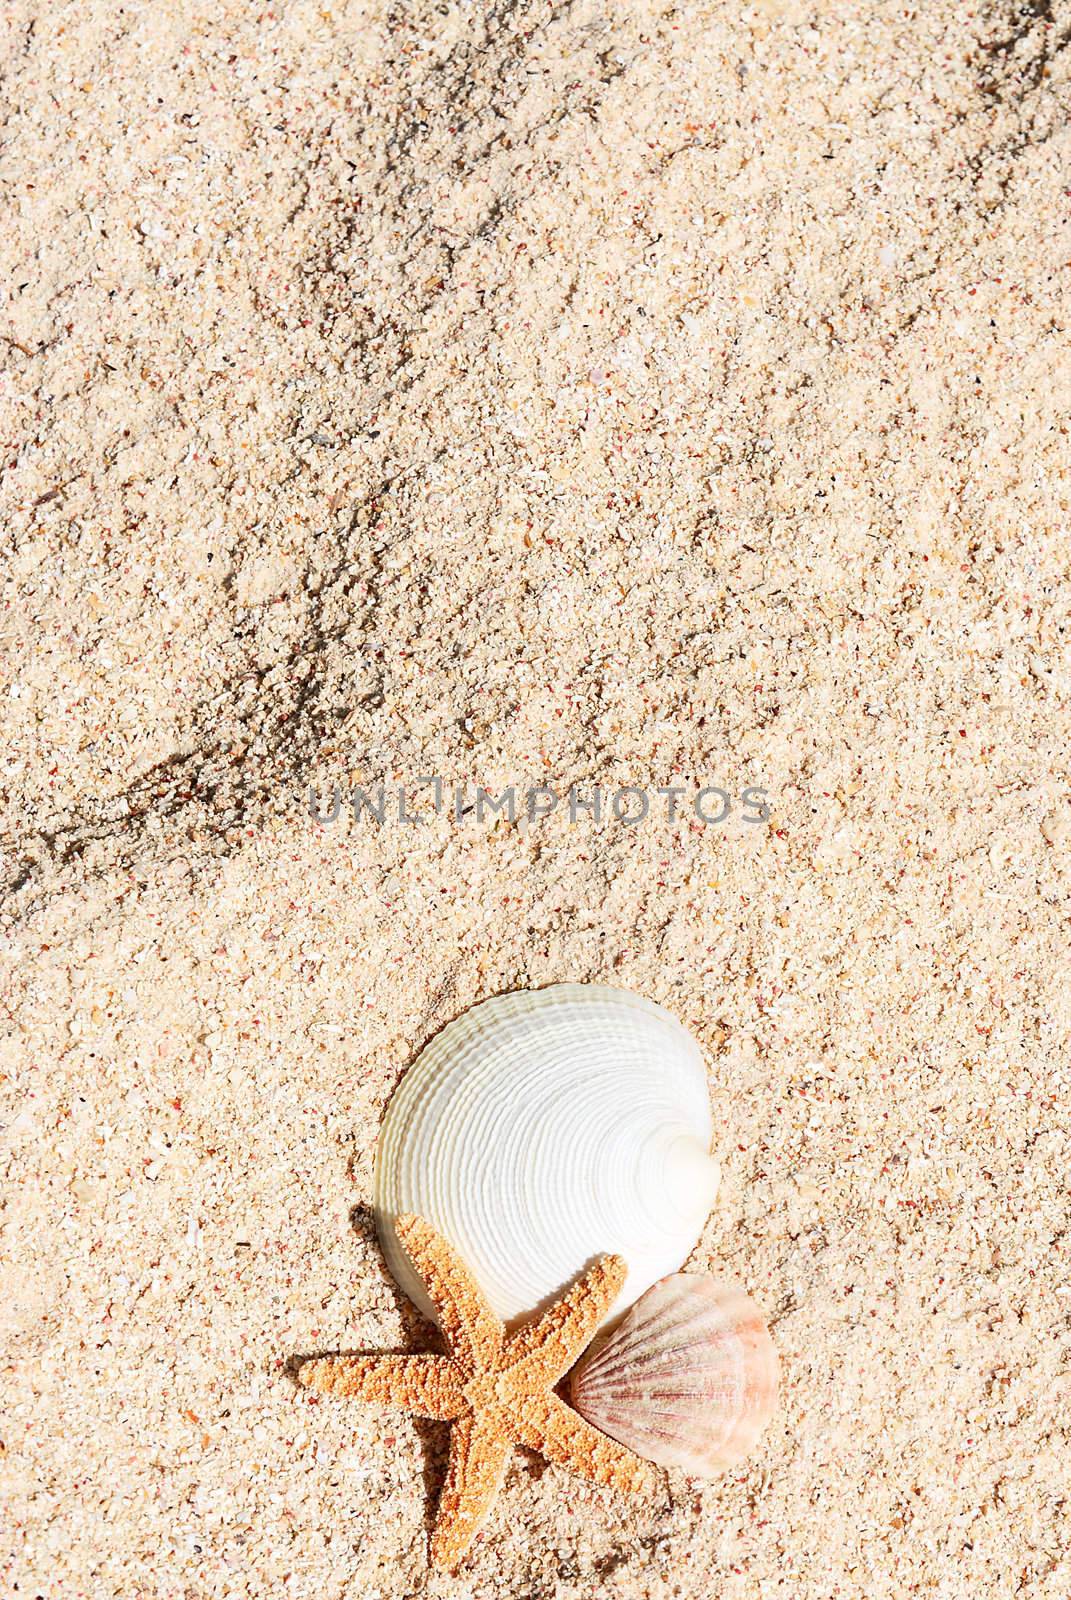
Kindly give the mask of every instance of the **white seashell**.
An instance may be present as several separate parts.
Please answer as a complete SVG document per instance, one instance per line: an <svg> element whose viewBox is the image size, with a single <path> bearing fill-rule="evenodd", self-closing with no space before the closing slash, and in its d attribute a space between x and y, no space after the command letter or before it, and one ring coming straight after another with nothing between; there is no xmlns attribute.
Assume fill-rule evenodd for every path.
<svg viewBox="0 0 1071 1600"><path fill-rule="evenodd" d="M759 1308L739 1286L703 1275L673 1274L647 1291L609 1337L588 1349L569 1378L573 1405L589 1422L650 1461L701 1476L716 1476L748 1453L768 1423L776 1405L778 1374L777 1354Z"/></svg>
<svg viewBox="0 0 1071 1600"><path fill-rule="evenodd" d="M621 1313L654 1281L682 1265L704 1226L716 1193L720 1169L709 1154L712 1124L703 1059L695 1041L668 1011L632 993L604 986L563 984L490 998L451 1023L427 1045L405 1076L388 1108L377 1148L374 1201L379 1237L391 1271L405 1292L430 1317L431 1306L393 1231L396 1216L415 1212L430 1221L460 1252L497 1314L506 1321L528 1315L558 1295L594 1258L613 1251L624 1257L630 1271L610 1316Z"/></svg>

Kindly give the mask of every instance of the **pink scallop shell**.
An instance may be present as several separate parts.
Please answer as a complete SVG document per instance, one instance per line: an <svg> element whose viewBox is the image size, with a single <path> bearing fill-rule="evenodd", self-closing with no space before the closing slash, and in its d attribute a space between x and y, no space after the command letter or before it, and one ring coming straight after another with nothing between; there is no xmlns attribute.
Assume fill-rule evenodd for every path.
<svg viewBox="0 0 1071 1600"><path fill-rule="evenodd" d="M761 1312L740 1286L704 1275L675 1274L659 1280L636 1303L606 1340L593 1345L573 1370L570 1381L572 1404L589 1422L654 1463L703 1476L715 1476L747 1455L768 1423L777 1404L778 1358Z"/></svg>

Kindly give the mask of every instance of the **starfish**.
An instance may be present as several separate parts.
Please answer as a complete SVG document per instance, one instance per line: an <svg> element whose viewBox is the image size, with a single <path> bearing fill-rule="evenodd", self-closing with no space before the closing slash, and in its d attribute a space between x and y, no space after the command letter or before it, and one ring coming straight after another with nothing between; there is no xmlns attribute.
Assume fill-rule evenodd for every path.
<svg viewBox="0 0 1071 1600"><path fill-rule="evenodd" d="M648 1464L584 1420L552 1390L585 1347L625 1281L626 1265L620 1256L604 1256L539 1317L509 1337L459 1256L428 1222L414 1215L398 1218L395 1231L426 1286L451 1354L342 1354L306 1360L297 1372L300 1383L321 1391L403 1409L421 1417L451 1421L449 1460L431 1545L431 1563L448 1571L459 1563L487 1518L501 1484L512 1445L523 1444L597 1482L632 1492L653 1480Z"/></svg>

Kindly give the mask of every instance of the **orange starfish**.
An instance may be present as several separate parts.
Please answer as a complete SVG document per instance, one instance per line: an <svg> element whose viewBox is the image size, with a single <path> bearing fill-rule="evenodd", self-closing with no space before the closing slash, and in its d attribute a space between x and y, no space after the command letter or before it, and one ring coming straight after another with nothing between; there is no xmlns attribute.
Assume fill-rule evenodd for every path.
<svg viewBox="0 0 1071 1600"><path fill-rule="evenodd" d="M537 1319L509 1337L456 1252L425 1220L409 1215L397 1220L396 1232L426 1286L451 1355L335 1355L304 1362L298 1380L319 1390L402 1408L421 1417L451 1421L449 1463L431 1546L431 1560L439 1568L452 1569L463 1557L487 1517L503 1479L511 1445L524 1444L600 1483L631 1491L649 1483L653 1476L647 1463L585 1421L552 1390L585 1347L625 1280L626 1264L619 1256L604 1256L568 1292Z"/></svg>

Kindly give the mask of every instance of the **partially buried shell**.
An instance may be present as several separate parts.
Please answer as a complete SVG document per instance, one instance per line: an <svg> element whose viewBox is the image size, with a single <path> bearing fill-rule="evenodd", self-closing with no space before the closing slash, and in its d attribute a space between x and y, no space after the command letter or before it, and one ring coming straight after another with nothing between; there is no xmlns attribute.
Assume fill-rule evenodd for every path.
<svg viewBox="0 0 1071 1600"><path fill-rule="evenodd" d="M696 1042L667 1010L626 991L594 985L565 984L490 998L454 1021L428 1044L404 1077L384 1120L376 1155L375 1210L380 1240L393 1275L418 1306L432 1314L425 1293L394 1234L394 1218L407 1211L427 1218L461 1253L496 1313L508 1322L541 1308L602 1253L618 1253L627 1260L629 1277L610 1315L618 1315L654 1281L682 1265L704 1226L716 1193L719 1167L709 1154L712 1125L704 1065Z"/></svg>
<svg viewBox="0 0 1071 1600"><path fill-rule="evenodd" d="M601 1347L594 1345L573 1370L570 1382L572 1404L590 1423L653 1462L701 1476L716 1476L748 1453L769 1421L777 1402L778 1360L767 1327L757 1306L739 1286L702 1275L673 1274L647 1291Z"/></svg>

